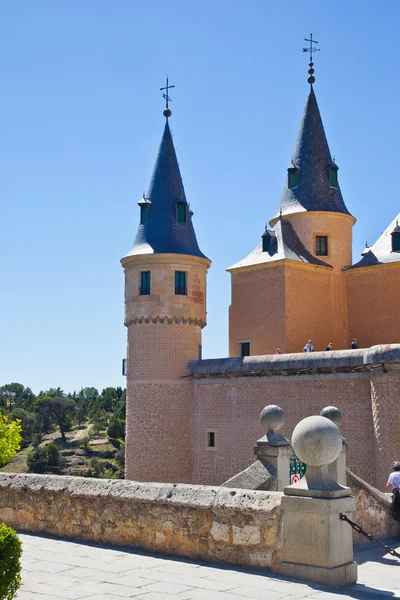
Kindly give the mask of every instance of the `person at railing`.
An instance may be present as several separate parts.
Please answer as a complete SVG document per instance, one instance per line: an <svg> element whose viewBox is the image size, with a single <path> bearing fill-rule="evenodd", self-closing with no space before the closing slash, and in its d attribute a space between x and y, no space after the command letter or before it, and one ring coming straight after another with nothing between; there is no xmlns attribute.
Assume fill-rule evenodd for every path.
<svg viewBox="0 0 400 600"><path fill-rule="evenodd" d="M400 461L394 461L392 465L392 471L389 476L388 481L386 485L387 488L392 490L392 506L391 508L394 519L400 522Z"/></svg>

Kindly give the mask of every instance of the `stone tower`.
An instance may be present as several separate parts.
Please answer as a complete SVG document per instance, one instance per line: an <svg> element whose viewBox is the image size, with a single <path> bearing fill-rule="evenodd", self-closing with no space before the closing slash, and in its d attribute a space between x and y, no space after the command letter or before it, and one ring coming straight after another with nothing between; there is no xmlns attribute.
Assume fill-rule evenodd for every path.
<svg viewBox="0 0 400 600"><path fill-rule="evenodd" d="M167 110L164 130L148 192L139 202L140 222L133 247L121 261L125 274L125 324L128 328L127 363L126 470L126 478L141 481L189 482L190 476L190 450L189 445L190 409L190 393L186 367L188 361L201 357L202 329L206 324L206 274L211 262L199 249L192 222L192 212L187 202L168 121L171 112Z"/></svg>
<svg viewBox="0 0 400 600"><path fill-rule="evenodd" d="M283 352L300 352L308 339L312 339L316 350L323 350L330 341L336 348L347 348L349 344L345 278L342 268L352 263L352 228L355 222L344 203L338 180L338 167L332 158L327 141L313 86L311 85L290 165L288 169L280 207L262 236L262 243L248 256L228 269L232 275L232 303L230 309L230 356L273 353L278 347Z"/></svg>

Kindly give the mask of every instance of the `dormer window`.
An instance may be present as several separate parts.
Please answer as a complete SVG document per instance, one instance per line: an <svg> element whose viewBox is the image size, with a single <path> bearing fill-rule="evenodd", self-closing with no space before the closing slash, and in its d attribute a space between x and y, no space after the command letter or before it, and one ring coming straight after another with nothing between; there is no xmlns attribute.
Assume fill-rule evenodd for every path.
<svg viewBox="0 0 400 600"><path fill-rule="evenodd" d="M176 204L176 219L178 223L186 223L187 219L187 203L182 201L178 201Z"/></svg>
<svg viewBox="0 0 400 600"><path fill-rule="evenodd" d="M272 240L274 236L266 229L263 235L262 236L262 252L269 252L271 248L272 242Z"/></svg>
<svg viewBox="0 0 400 600"><path fill-rule="evenodd" d="M330 185L331 187L338 188L338 169L337 165L333 163L328 168L328 174Z"/></svg>
<svg viewBox="0 0 400 600"><path fill-rule="evenodd" d="M143 197L138 203L138 204L140 208L140 224L142 225L146 224L148 220L150 215L151 205L151 201L147 199L143 196Z"/></svg>
<svg viewBox="0 0 400 600"><path fill-rule="evenodd" d="M391 232L392 244L392 252L400 252L400 227L398 223L398 221L396 221L396 225L395 229Z"/></svg>
<svg viewBox="0 0 400 600"><path fill-rule="evenodd" d="M297 186L298 176L298 169L295 167L289 167L288 170L288 188L291 189L295 188Z"/></svg>

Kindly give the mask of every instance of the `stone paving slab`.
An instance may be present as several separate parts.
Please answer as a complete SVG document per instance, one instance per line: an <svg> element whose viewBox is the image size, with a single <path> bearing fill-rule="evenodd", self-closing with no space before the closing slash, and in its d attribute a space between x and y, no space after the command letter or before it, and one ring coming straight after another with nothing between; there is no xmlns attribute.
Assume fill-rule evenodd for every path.
<svg viewBox="0 0 400 600"><path fill-rule="evenodd" d="M345 590L334 589L298 581L267 572L235 568L231 566L191 561L174 557L55 539L25 534L20 534L24 550L22 562L23 568L23 585L16 600L122 600L129 597L138 600L284 600L340 600L344 599L377 600L400 598L400 559L384 554L380 549L373 546L364 547L355 554L359 567L358 584ZM392 541L391 546L400 548L399 541Z"/></svg>

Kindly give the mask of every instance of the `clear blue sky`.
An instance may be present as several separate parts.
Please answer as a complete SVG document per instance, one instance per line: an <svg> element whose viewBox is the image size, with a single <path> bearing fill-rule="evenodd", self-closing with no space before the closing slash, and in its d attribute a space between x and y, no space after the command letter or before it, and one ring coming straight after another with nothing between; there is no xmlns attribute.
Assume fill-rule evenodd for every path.
<svg viewBox="0 0 400 600"><path fill-rule="evenodd" d="M300 51L311 30L321 49L315 58L316 92L331 150L335 154L345 203L358 220L354 230L354 258L358 258L366 239L372 244L400 209L398 182L399 97L400 89L398 73L400 4L395 0L380 3L370 0L322 2L255 0L205 0L201 2L153 0L10 0L0 3L0 201L1 205L0 268L0 385L16 380L36 391L58 385L69 391L85 386L125 385L120 372L126 349L126 332L123 322L123 271L118 261L131 248L138 224L138 200L148 185L164 123L162 99L159 90L167 72L173 84L171 124L187 196L194 211L194 223L200 247L213 261L208 280L208 326L204 331L204 357L226 356L230 278L224 269L249 253L258 243L265 223L277 209L308 89L307 56Z"/></svg>

